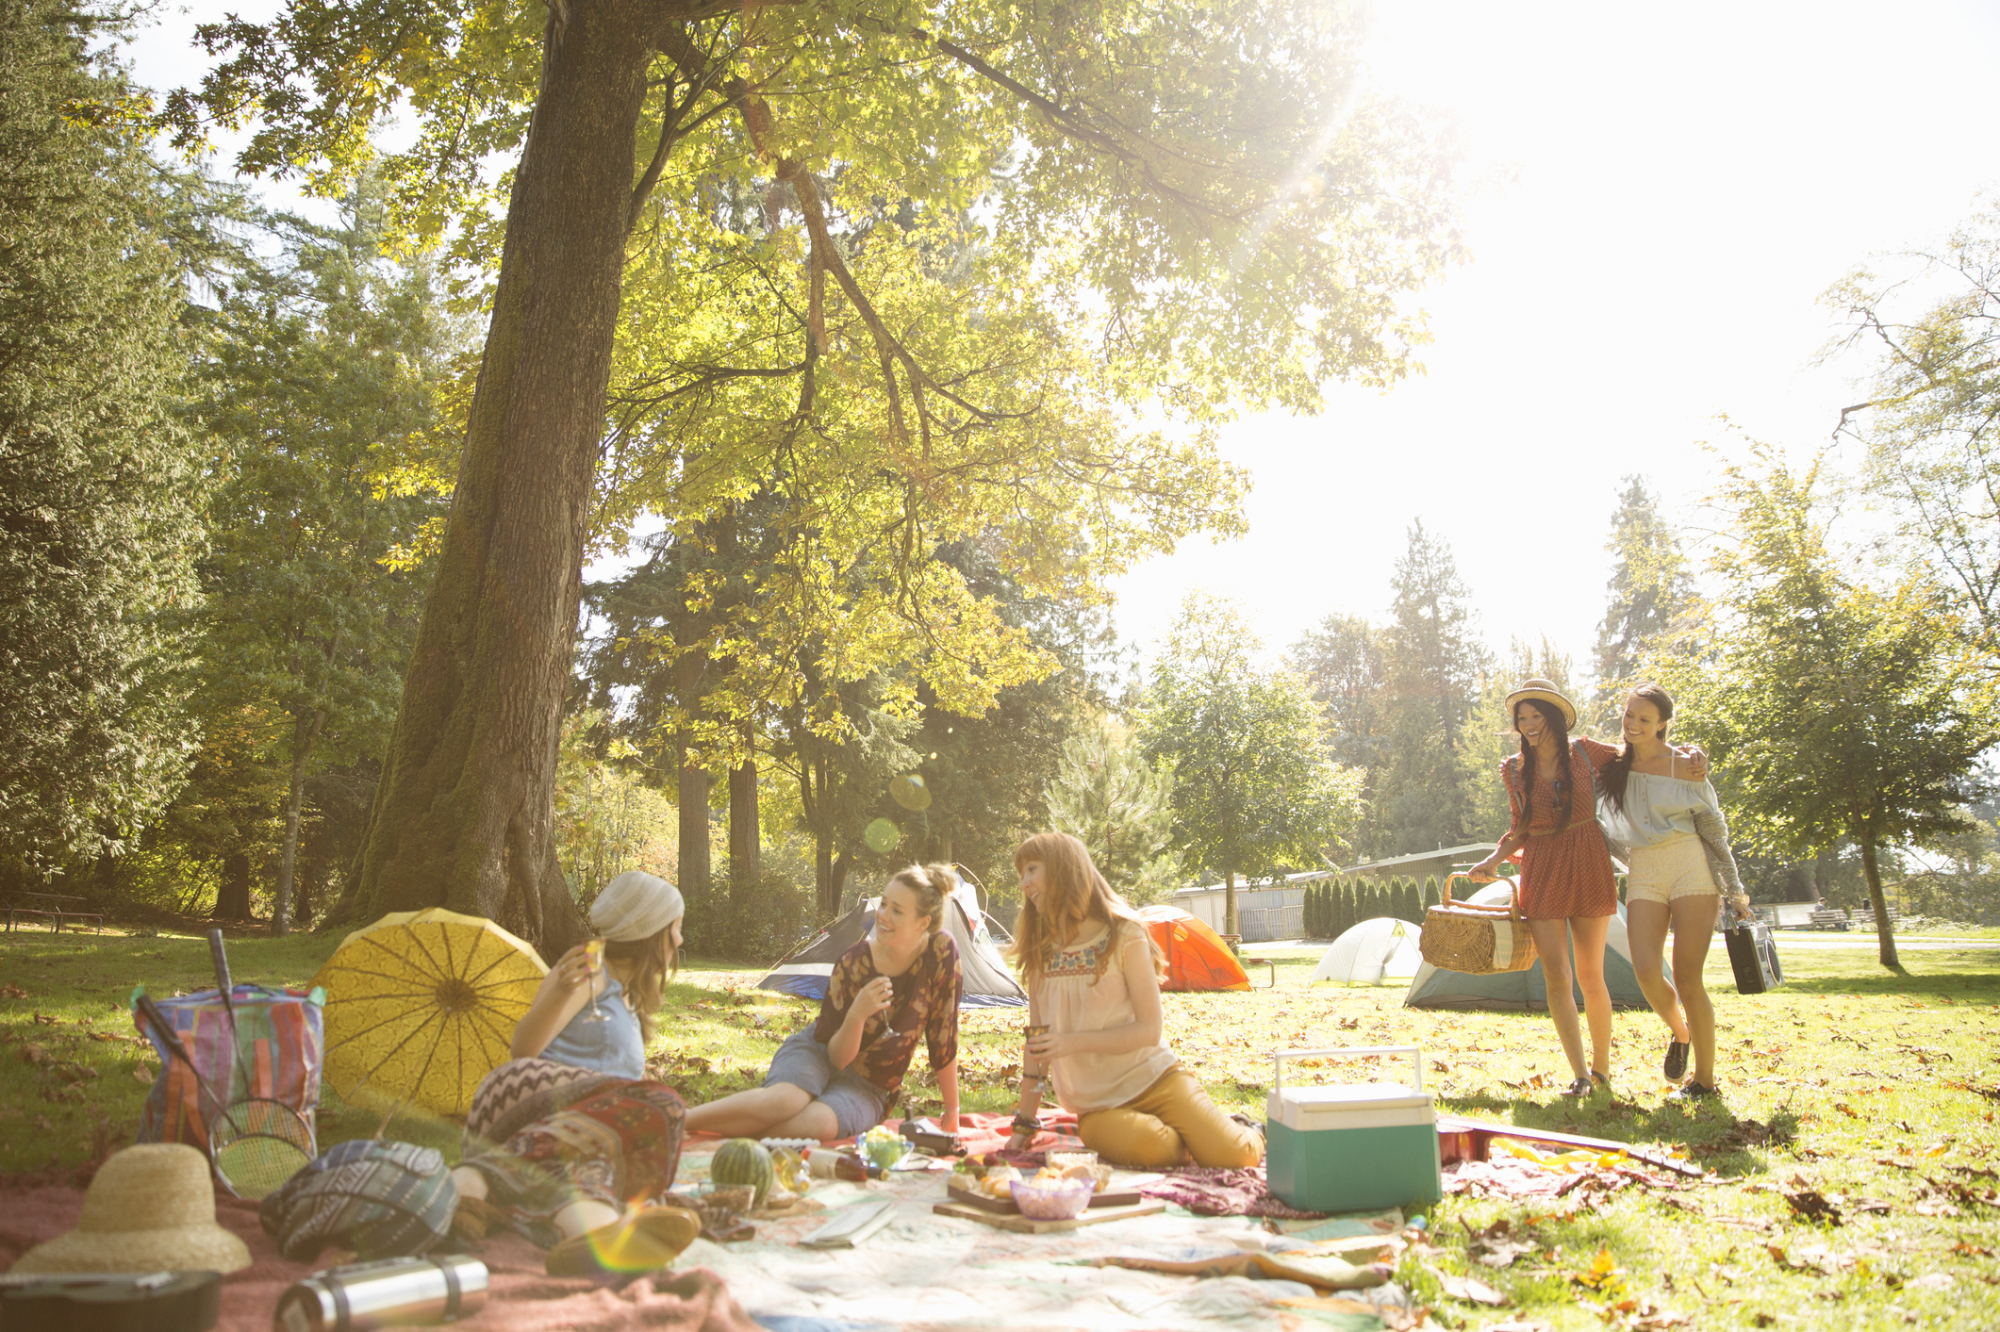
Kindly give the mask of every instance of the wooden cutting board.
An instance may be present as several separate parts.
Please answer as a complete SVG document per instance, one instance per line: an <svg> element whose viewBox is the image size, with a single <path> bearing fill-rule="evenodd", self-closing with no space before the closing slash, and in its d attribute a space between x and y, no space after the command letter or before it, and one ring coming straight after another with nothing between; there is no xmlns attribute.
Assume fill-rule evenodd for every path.
<svg viewBox="0 0 2000 1332"><path fill-rule="evenodd" d="M997 1198L948 1185L948 1197L954 1203L996 1214L1015 1215L1019 1213L1018 1206L1011 1197ZM1144 1201L1144 1195L1135 1190L1096 1193L1089 1204L1090 1209L1129 1206Z"/></svg>
<svg viewBox="0 0 2000 1332"><path fill-rule="evenodd" d="M1091 1208L1077 1218L1065 1220L1038 1220L1016 1213L1011 1214L993 1213L959 1203L949 1202L934 1204L933 1213L978 1221L1008 1231L1035 1234L1057 1233L1093 1225L1156 1213L1165 1210L1166 1203L1151 1199L1129 1206Z"/></svg>

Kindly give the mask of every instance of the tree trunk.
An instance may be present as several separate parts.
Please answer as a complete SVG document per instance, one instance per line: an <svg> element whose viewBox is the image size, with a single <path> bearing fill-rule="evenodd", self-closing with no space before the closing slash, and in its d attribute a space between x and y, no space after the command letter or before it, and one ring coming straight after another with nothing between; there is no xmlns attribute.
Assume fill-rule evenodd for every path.
<svg viewBox="0 0 2000 1332"><path fill-rule="evenodd" d="M224 856L222 882L214 915L220 919L247 919L250 915L250 884L251 862L247 853L235 852Z"/></svg>
<svg viewBox="0 0 2000 1332"><path fill-rule="evenodd" d="M731 916L738 929L750 916L758 877L760 854L757 767L753 749L751 756L728 772L728 818Z"/></svg>
<svg viewBox="0 0 2000 1332"><path fill-rule="evenodd" d="M569 683L587 517L597 461L635 179L635 131L664 7L644 0L583 0L552 9L545 41L541 86L510 202L501 269L451 509L347 912L361 916L439 905L493 919L554 957L583 934L555 853L553 799L561 711Z"/></svg>
<svg viewBox="0 0 2000 1332"><path fill-rule="evenodd" d="M939 830L939 848L938 857L941 862L947 864L955 864L951 827L948 824Z"/></svg>
<svg viewBox="0 0 2000 1332"><path fill-rule="evenodd" d="M1240 937L1236 896L1236 876L1233 870L1225 873L1225 934L1234 938Z"/></svg>
<svg viewBox="0 0 2000 1332"><path fill-rule="evenodd" d="M296 720L290 779L284 814L283 842L271 924L271 935L281 938L290 932L294 880L304 782L311 755L326 715L323 709L309 719L301 717Z"/></svg>
<svg viewBox="0 0 2000 1332"><path fill-rule="evenodd" d="M1880 878L1875 841L1871 837L1860 840L1864 872L1874 913L1878 938L1879 960L1885 968L1898 972L1902 971L1895 942L1893 925L1890 919Z"/></svg>

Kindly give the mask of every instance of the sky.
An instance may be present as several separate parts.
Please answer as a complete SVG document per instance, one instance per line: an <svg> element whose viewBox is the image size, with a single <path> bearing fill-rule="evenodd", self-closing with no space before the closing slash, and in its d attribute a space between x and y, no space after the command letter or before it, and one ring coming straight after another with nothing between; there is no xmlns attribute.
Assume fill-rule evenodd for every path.
<svg viewBox="0 0 2000 1332"><path fill-rule="evenodd" d="M1272 654L1331 613L1386 619L1394 564L1414 520L1449 539L1489 644L1546 637L1586 675L1611 565L1603 548L1623 476L1641 473L1696 536L1715 460L1703 442L1741 450L1729 427L1796 452L1824 443L1866 364L1814 365L1834 326L1817 297L1856 264L1939 240L2000 186L2000 103L1991 98L1991 72L2000 66L2000 3L1966 0L1638 5L1382 0L1372 58L1384 88L1458 116L1468 144L1466 178L1493 181L1469 200L1471 260L1424 296L1433 335L1424 375L1383 392L1336 384L1320 416L1248 415L1224 431L1223 453L1251 471L1248 536L1220 545L1199 536L1117 580L1119 633L1149 655L1191 589L1236 599ZM130 51L140 81L162 88L197 78L204 61L188 47L193 23L231 9L249 19L273 10L271 0L170 7Z"/></svg>

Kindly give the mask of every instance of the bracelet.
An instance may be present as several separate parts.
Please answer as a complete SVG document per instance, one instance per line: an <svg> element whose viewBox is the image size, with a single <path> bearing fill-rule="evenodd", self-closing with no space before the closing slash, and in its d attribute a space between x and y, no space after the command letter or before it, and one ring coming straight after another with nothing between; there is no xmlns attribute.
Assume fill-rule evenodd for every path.
<svg viewBox="0 0 2000 1332"><path fill-rule="evenodd" d="M1023 1072L1020 1076L1020 1080L1025 1084L1041 1085L1045 1080L1045 1074Z"/></svg>
<svg viewBox="0 0 2000 1332"><path fill-rule="evenodd" d="M1012 1119L1012 1126L1017 1130L1032 1134L1039 1131L1041 1127L1038 1118L1019 1113Z"/></svg>

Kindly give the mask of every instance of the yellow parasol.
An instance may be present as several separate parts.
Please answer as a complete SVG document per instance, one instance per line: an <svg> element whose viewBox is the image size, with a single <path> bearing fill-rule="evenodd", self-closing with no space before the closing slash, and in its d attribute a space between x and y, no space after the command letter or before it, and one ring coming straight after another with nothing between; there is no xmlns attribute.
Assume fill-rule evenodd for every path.
<svg viewBox="0 0 2000 1332"><path fill-rule="evenodd" d="M326 989L324 1075L345 1099L365 1089L375 1101L403 1102L442 1114L463 1115L481 1078L508 1058L514 1027L528 1009L547 968L528 944L486 919L435 908L422 911L391 913L347 937L313 980Z"/></svg>

